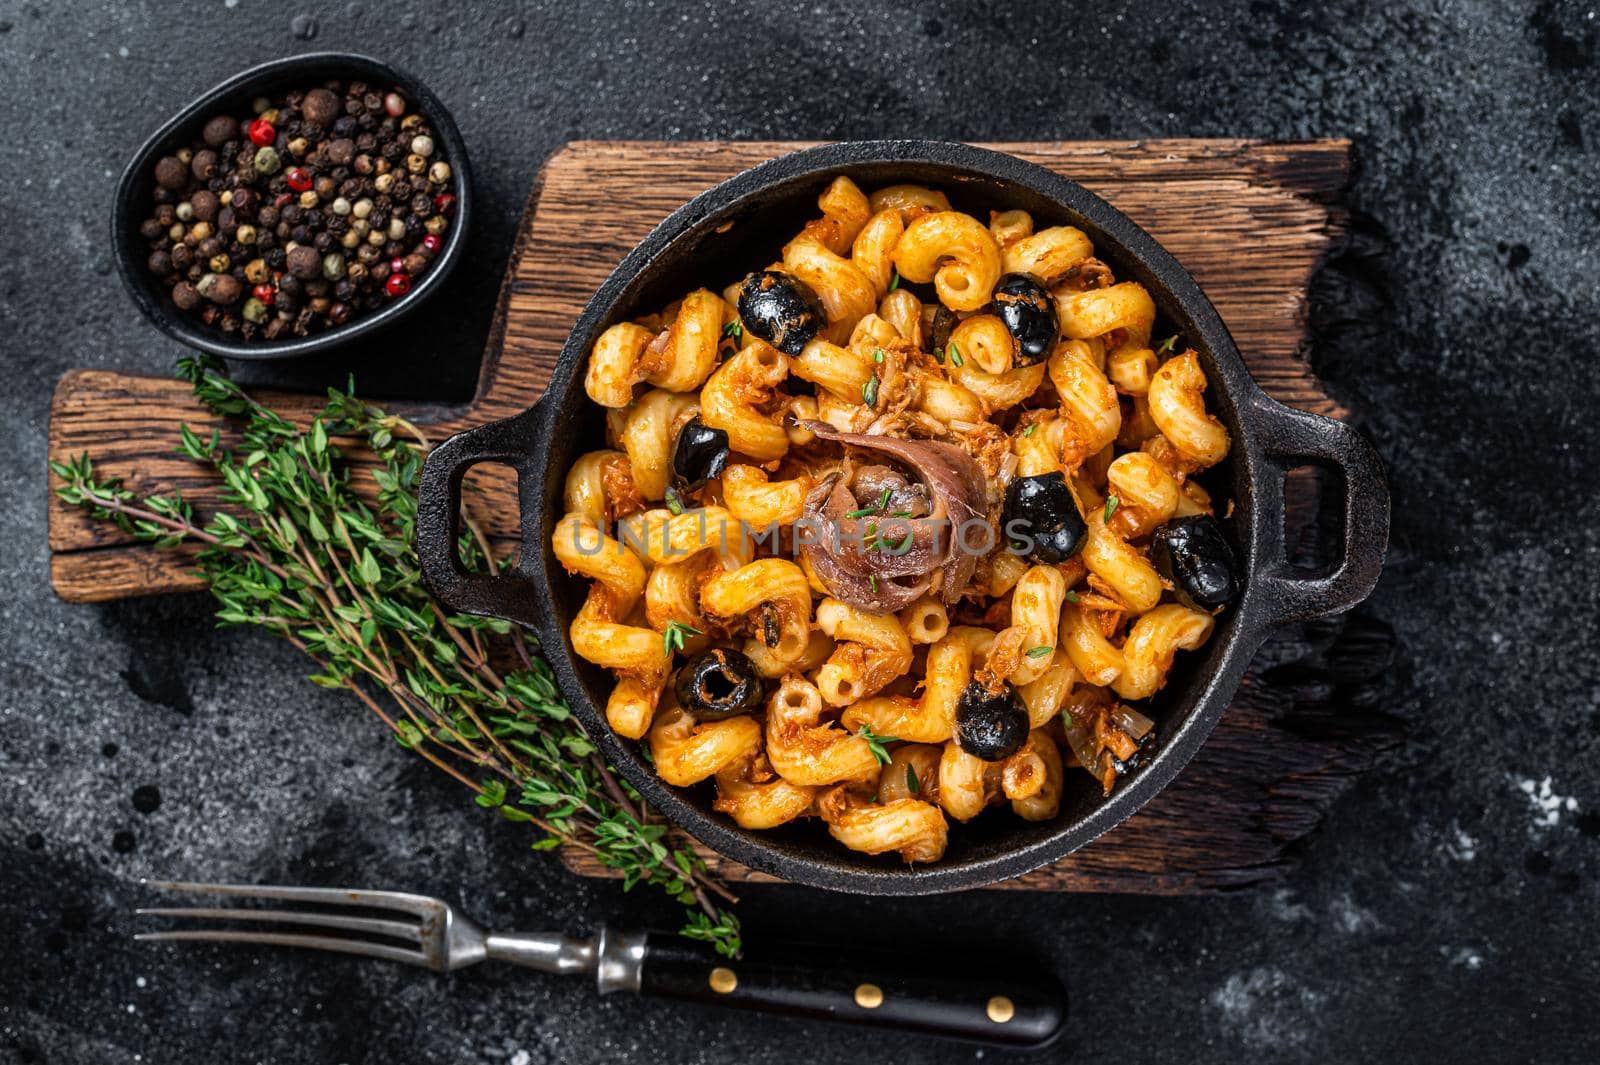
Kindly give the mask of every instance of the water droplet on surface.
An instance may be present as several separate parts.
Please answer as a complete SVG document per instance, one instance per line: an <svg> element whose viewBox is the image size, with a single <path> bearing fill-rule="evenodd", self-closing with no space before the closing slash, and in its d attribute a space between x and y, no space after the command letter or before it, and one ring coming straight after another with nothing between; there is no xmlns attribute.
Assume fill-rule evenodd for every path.
<svg viewBox="0 0 1600 1065"><path fill-rule="evenodd" d="M319 29L318 21L311 15L302 13L293 17L290 27L293 37L304 40L311 40L316 37Z"/></svg>

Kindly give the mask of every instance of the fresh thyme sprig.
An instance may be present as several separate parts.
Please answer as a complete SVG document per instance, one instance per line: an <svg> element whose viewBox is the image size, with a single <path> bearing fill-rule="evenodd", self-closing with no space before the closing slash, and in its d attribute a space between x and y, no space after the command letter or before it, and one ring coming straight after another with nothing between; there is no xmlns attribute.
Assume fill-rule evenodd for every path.
<svg viewBox="0 0 1600 1065"><path fill-rule="evenodd" d="M857 735L866 741L870 751L880 765L887 765L892 759L885 744L898 742L898 737L876 734L868 724L863 723L859 729Z"/></svg>
<svg viewBox="0 0 1600 1065"><path fill-rule="evenodd" d="M624 890L644 882L662 889L689 910L683 933L733 957L741 948L738 919L722 904L736 901L692 850L669 840L667 826L605 762L566 704L535 644L521 629L500 620L447 614L425 591L413 545L417 508L416 489L428 441L414 425L336 389L311 427L303 429L248 396L211 357L180 360L179 371L207 410L240 423L241 446L225 448L218 431L181 430L178 452L222 477L224 508L202 521L181 494L140 496L117 481L98 479L89 455L52 463L59 497L157 547L198 546L197 565L219 605L215 616L222 625L255 625L287 640L316 662L313 683L350 691L408 748L473 791L478 804L543 832L534 849L573 845L622 875ZM341 439L369 449L377 459L375 508L354 491ZM464 563L482 569L499 565L480 526L466 514L460 549Z"/></svg>

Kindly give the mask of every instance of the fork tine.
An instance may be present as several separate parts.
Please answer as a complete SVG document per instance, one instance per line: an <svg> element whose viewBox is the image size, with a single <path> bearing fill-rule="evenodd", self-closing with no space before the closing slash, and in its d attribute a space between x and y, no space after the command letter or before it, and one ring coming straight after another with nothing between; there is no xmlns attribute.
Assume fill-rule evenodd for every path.
<svg viewBox="0 0 1600 1065"><path fill-rule="evenodd" d="M448 904L434 897L401 892L268 885L220 884L144 879L141 885L160 890L286 900L321 904L396 909L422 917L429 917L449 909Z"/></svg>
<svg viewBox="0 0 1600 1065"><path fill-rule="evenodd" d="M273 922L295 925L325 927L422 942L426 934L424 927L411 922L347 916L334 914L286 910L269 910L238 908L199 908L160 907L156 908L141 908L135 911L138 915L177 918L217 918L227 920Z"/></svg>
<svg viewBox="0 0 1600 1065"><path fill-rule="evenodd" d="M224 942L308 948L378 958L431 968L436 968L422 952L361 940L326 936L263 932L250 932L215 929L172 931L136 934L133 939L150 942L195 941L206 942Z"/></svg>

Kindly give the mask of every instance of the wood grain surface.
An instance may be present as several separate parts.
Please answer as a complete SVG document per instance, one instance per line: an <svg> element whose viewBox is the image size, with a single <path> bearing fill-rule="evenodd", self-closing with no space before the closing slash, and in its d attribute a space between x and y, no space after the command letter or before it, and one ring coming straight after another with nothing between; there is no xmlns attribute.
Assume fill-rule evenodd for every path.
<svg viewBox="0 0 1600 1065"><path fill-rule="evenodd" d="M1058 171L1099 193L1157 237L1191 272L1213 301L1263 389L1288 404L1336 417L1345 413L1323 391L1304 358L1308 282L1343 233L1338 197L1348 177L1349 147L1343 140L1280 145L1234 140L1001 144L992 146ZM1228 888L1275 875L1290 844L1312 828L1324 807L1388 740L1386 727L1369 722L1318 731L1319 739L1282 728L1284 716L1304 712L1291 695L1253 673L1222 724L1180 781L1113 834L1060 864L1007 885L1051 889L1171 892ZM747 167L805 145L773 142L703 143L575 142L554 153L539 173L522 218L474 399L462 409L391 406L420 420L434 437L520 412L540 396L571 324L610 269L663 217L699 192ZM50 428L51 457L93 454L99 471L143 492L181 489L203 515L211 509L219 483L171 451L181 425L210 423L177 380L80 369L63 376L53 400ZM94 602L201 588L185 554L147 549L52 497L48 503L52 582L67 601ZM511 537L516 525L514 488L509 477L486 470L478 476L492 535ZM304 420L322 406L317 396L266 395L267 402ZM1301 508L1290 521L1302 527L1315 516Z"/></svg>

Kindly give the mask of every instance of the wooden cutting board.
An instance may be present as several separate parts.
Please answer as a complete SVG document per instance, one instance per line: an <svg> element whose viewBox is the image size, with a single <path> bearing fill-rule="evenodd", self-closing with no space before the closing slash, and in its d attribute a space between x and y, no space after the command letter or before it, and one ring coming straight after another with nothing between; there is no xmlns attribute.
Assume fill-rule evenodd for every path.
<svg viewBox="0 0 1600 1065"><path fill-rule="evenodd" d="M1230 888L1275 876L1287 865L1291 846L1314 828L1329 802L1396 737L1389 719L1350 711L1339 696L1383 670L1391 640L1381 627L1331 625L1311 640L1293 636L1278 644L1273 671L1251 670L1232 708L1189 768L1150 805L1095 845L1007 887L1169 893ZM1309 279L1343 235L1343 216L1336 202L1349 176L1348 141L1274 144L1234 140L1000 144L993 146L1057 171L1098 192L1161 240L1208 291L1263 389L1285 403L1339 418L1345 414L1313 376L1303 354ZM671 210L717 182L761 161L807 145L781 142L679 143L574 141L553 155L538 174L519 227L475 397L463 410L390 405L420 419L435 437L517 413L541 395L567 333L589 296L623 255ZM50 428L51 457L92 454L100 471L144 492L179 488L205 514L219 483L171 451L181 425L209 422L179 381L77 369L63 376L53 400ZM183 552L152 550L52 498L48 504L52 579L59 597L72 602L94 602L202 588ZM508 476L480 475L493 534L515 537L515 493ZM1315 539L1318 507L1309 482L1291 483L1290 534ZM270 404L307 420L322 405L318 396L268 395ZM570 855L569 864L586 875L606 873ZM751 874L707 855L730 878Z"/></svg>

